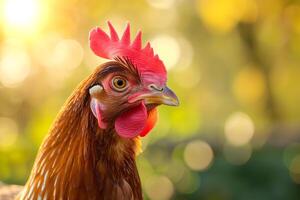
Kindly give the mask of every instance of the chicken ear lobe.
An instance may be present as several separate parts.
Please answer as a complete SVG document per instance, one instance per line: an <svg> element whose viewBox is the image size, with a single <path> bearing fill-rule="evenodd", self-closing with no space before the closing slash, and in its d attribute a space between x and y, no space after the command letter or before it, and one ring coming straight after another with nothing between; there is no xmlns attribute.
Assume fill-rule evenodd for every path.
<svg viewBox="0 0 300 200"><path fill-rule="evenodd" d="M98 126L102 129L106 129L107 125L105 122L103 122L102 112L103 108L102 104L97 100L100 96L103 90L103 88L100 84L96 84L98 85L95 85L89 89L89 94L90 92L91 98L90 107L93 114L96 118L98 123Z"/></svg>
<svg viewBox="0 0 300 200"><path fill-rule="evenodd" d="M108 128L107 127L107 125L104 121L103 123L103 118L101 112L102 112L101 108L101 104L100 103L97 99L93 98L92 99L90 105L91 110L93 114L96 118L98 123L99 128L104 129Z"/></svg>

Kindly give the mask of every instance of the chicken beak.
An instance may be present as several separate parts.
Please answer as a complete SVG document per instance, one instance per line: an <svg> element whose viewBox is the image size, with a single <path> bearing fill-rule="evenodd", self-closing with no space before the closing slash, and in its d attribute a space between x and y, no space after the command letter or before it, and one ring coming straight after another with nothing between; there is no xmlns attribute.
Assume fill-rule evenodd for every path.
<svg viewBox="0 0 300 200"><path fill-rule="evenodd" d="M144 100L145 104L158 104L158 105L162 104L172 106L177 106L179 105L179 101L178 98L172 90L167 87L165 87L160 90L154 89L149 92L142 94L133 99L132 100L131 102L140 100Z"/></svg>

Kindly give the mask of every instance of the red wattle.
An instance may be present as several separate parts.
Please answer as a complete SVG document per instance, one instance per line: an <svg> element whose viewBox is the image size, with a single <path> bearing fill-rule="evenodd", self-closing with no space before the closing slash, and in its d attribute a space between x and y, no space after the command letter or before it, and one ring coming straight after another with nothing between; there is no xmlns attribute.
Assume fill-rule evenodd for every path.
<svg viewBox="0 0 300 200"><path fill-rule="evenodd" d="M153 128L157 121L158 116L157 109L155 108L153 109L149 112L147 120L146 125L142 131L139 135L142 137L146 136Z"/></svg>
<svg viewBox="0 0 300 200"><path fill-rule="evenodd" d="M146 125L148 116L146 107L143 102L137 106L123 113L118 116L115 122L115 129L118 134L123 137L128 138L132 138L138 136L143 130Z"/></svg>

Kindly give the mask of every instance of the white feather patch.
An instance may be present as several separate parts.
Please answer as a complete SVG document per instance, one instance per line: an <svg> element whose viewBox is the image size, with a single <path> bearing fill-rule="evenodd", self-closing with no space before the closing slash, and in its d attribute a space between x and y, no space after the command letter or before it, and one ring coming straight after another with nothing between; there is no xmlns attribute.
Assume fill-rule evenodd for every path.
<svg viewBox="0 0 300 200"><path fill-rule="evenodd" d="M94 97L98 97L96 96L98 95L103 91L103 87L99 85L94 85L96 86L91 87L89 90L90 95Z"/></svg>

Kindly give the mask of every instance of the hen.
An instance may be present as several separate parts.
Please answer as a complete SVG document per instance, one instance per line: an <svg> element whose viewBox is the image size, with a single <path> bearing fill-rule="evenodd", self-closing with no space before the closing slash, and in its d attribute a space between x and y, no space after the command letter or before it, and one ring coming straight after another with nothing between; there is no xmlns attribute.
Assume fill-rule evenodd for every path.
<svg viewBox="0 0 300 200"><path fill-rule="evenodd" d="M154 54L149 42L143 49L140 31L132 43L130 39L130 28L129 23L120 39L117 33L109 21L110 36L99 28L94 28L90 33L90 47L96 55L110 60L97 68L87 79L83 81L68 99L58 115L42 145L41 146L30 176L26 184L17 197L12 197L16 194L6 195L7 199L34 200L48 199L55 200L87 200L101 199L124 200L139 200L143 199L140 179L137 170L135 159L140 150L140 138L146 135L154 126L157 118L157 112L156 107L161 104L175 106L179 104L176 95L166 86L167 74L163 62Z"/></svg>

